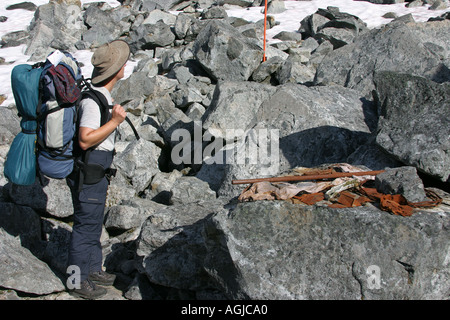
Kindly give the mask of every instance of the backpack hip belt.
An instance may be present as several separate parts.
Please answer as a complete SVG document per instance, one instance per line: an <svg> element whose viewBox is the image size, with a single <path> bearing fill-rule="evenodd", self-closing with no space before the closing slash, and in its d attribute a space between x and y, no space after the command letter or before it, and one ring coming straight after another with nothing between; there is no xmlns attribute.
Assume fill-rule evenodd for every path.
<svg viewBox="0 0 450 320"><path fill-rule="evenodd" d="M85 184L90 185L95 184L101 181L105 177L107 178L108 182L116 175L117 169L109 168L106 169L102 166L98 164L87 164L80 160L76 161L76 167L80 172L80 185Z"/></svg>
<svg viewBox="0 0 450 320"><path fill-rule="evenodd" d="M102 165L98 163L89 163L90 157L91 152L96 152L95 150L89 149L76 159L73 172L72 177L76 182L78 186L78 192L80 192L83 185L90 185L99 183L105 176L109 184L111 180L116 174L117 169L111 168L110 167L106 168ZM115 150L111 151L112 157L116 154Z"/></svg>

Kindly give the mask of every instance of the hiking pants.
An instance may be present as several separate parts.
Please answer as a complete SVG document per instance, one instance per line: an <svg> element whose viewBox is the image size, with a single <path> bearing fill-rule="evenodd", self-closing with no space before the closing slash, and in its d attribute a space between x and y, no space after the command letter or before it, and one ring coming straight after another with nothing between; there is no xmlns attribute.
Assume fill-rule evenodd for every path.
<svg viewBox="0 0 450 320"><path fill-rule="evenodd" d="M100 182L90 185L83 184L80 192L76 181L71 178L67 179L69 185L71 190L74 210L74 220L69 249L68 266L79 266L81 275L80 283L87 279L90 273L102 270L102 250L100 240L104 216L104 212L108 186L109 182L105 176ZM90 155L89 162L99 164L105 168L109 168L113 159L113 152L93 150Z"/></svg>

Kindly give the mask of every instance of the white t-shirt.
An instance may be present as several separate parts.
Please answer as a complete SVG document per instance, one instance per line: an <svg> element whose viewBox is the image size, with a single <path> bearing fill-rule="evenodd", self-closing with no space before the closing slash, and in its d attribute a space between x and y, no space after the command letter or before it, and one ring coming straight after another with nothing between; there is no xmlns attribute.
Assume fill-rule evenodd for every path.
<svg viewBox="0 0 450 320"><path fill-rule="evenodd" d="M86 98L81 101L80 106L80 127L85 127L90 128L95 130L100 127L101 117L100 109L96 102L90 98ZM113 151L114 149L115 136L116 130L114 130L108 137L95 148L97 150L109 151ZM106 88L102 87L96 87L92 86L93 89L96 90L105 96L108 102L108 104L112 105L112 98L110 92ZM111 109L109 113L108 121L111 117Z"/></svg>

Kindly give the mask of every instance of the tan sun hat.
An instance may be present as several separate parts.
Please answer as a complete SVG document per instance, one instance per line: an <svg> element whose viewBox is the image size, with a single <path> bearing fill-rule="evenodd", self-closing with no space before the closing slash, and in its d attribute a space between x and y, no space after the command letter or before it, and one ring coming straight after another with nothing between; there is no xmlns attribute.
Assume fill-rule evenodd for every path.
<svg viewBox="0 0 450 320"><path fill-rule="evenodd" d="M116 40L109 43L103 45L97 48L94 53L91 59L91 62L94 67L92 75L92 82L94 85L102 82L114 76L125 64L129 58L130 54L130 50L129 46L125 41L121 40Z"/></svg>

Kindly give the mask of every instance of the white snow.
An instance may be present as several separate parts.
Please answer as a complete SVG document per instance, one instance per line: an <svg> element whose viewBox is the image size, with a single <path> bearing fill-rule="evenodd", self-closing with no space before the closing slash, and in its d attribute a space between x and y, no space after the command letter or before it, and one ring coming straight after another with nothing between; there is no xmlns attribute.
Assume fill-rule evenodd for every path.
<svg viewBox="0 0 450 320"><path fill-rule="evenodd" d="M346 12L357 16L365 22L369 28L377 28L393 20L381 17L388 12L393 12L400 16L411 13L417 23L426 21L431 17L439 16L450 10L429 10L427 6L407 8L405 3L386 5L378 5L365 1L343 0L313 0L311 1L285 1L286 12L272 15L279 24L271 29L267 30L267 38L269 42L273 41L272 37L282 31L297 31L303 18L317 11L317 9L332 6L338 7L341 12ZM22 46L7 48L0 48L0 56L11 64L0 65L0 93L8 97L0 106L7 106L14 102L10 84L10 77L11 71L16 64L27 63L29 57L24 54L26 47ZM12 31L26 30L34 16L33 12L22 10L5 10L9 6L22 1L16 0L2 0L0 4L0 16L7 16L8 20L0 24L0 37ZM230 7L227 11L229 16L240 17L250 21L264 20L263 7L242 8L238 7ZM85 77L90 77L92 70L90 62L92 52L85 50L72 53L78 60L84 64L83 73ZM126 68L126 78L131 74L136 62L129 62ZM48 3L48 0L29 0L38 6ZM120 6L119 2L115 0L104 0L112 7ZM94 2L98 0L81 0L82 4Z"/></svg>

